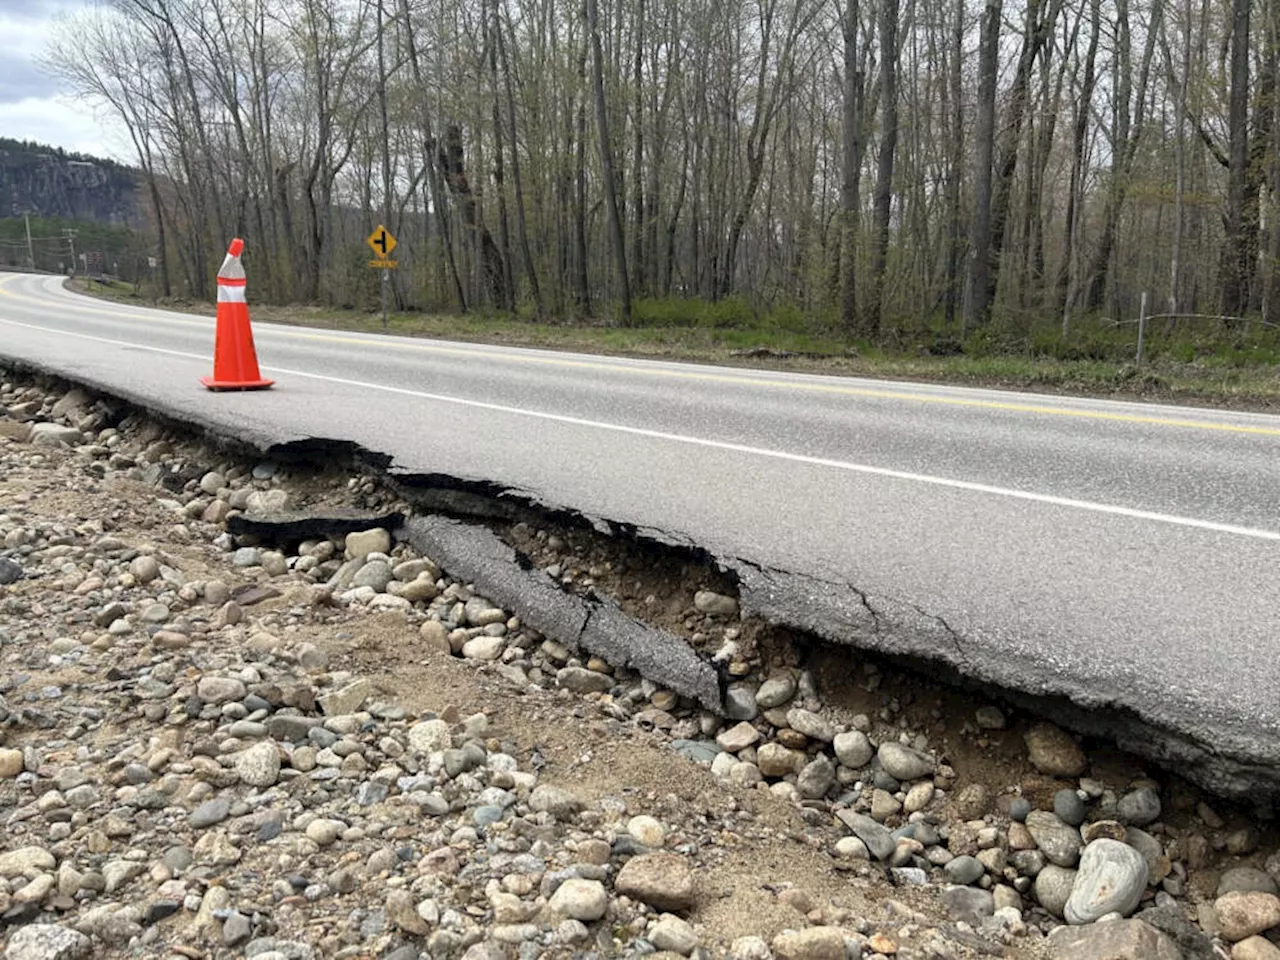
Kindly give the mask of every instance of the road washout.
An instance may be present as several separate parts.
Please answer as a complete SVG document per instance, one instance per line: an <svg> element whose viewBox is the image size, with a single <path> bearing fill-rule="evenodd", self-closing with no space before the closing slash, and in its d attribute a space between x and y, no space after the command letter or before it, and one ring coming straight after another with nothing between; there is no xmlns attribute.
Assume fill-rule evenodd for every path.
<svg viewBox="0 0 1280 960"><path fill-rule="evenodd" d="M1280 743L1262 739L1241 725L1195 717L1154 704L1140 714L1129 705L1124 687L1102 672L1081 680L1055 670L1051 658L1015 654L980 637L960 635L942 619L896 598L869 594L854 584L776 568L732 555L714 554L679 531L637 526L614 518L590 516L543 493L508 487L486 478L402 470L391 455L349 440L275 432L259 426L231 433L219 419L178 410L158 400L86 378L76 380L99 394L130 405L164 421L183 424L223 443L286 462L343 463L386 483L420 511L491 523L514 517L560 523L576 529L585 528L642 550L690 557L724 579L727 589L738 597L744 618L897 659L934 678L1001 697L1086 735L1102 738L1178 773L1217 795L1249 803L1268 816L1280 794ZM66 373L46 365L10 362L14 367L65 380Z"/></svg>

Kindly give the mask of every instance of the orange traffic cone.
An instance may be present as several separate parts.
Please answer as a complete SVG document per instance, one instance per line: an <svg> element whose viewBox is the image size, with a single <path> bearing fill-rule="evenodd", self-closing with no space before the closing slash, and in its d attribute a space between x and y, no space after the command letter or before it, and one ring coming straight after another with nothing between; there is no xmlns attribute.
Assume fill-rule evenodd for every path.
<svg viewBox="0 0 1280 960"><path fill-rule="evenodd" d="M217 277L217 313L215 343L214 372L212 377L201 378L201 382L210 390L244 390L269 388L275 381L261 378L252 336L246 298L246 277L240 257L244 245L242 239L236 237L231 243L226 257Z"/></svg>

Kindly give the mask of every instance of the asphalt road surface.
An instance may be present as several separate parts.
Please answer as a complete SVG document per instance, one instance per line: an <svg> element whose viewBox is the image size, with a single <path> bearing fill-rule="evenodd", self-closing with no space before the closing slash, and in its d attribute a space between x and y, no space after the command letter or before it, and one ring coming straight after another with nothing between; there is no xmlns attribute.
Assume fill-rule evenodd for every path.
<svg viewBox="0 0 1280 960"><path fill-rule="evenodd" d="M392 457L394 470L493 482L536 499L703 547L737 569L769 568L772 596L754 605L849 642L943 661L976 678L1037 695L1060 693L1084 708L1138 721L1126 743L1230 794L1280 793L1280 416L645 361L262 325L254 331L264 375L278 380L271 392L210 394L197 381L211 369L214 320L86 299L62 289L60 278L0 273L0 356L27 361L261 445L308 438L344 439Z"/></svg>

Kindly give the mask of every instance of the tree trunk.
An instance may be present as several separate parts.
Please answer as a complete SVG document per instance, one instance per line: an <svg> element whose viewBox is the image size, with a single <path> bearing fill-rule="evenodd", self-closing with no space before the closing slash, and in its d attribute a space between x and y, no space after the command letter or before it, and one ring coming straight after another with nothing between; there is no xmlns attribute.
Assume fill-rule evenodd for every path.
<svg viewBox="0 0 1280 960"><path fill-rule="evenodd" d="M1275 120L1277 49L1272 32L1269 28L1265 33L1258 77L1253 84L1253 118L1250 132L1244 201L1241 220L1242 242L1240 255L1244 308L1251 312L1260 309L1262 298L1257 276L1261 226L1261 193L1268 171L1268 153L1272 146L1272 132Z"/></svg>
<svg viewBox="0 0 1280 960"><path fill-rule="evenodd" d="M946 276L944 294L944 325L949 330L954 327L957 307L961 292L959 274L963 233L962 228L961 193L962 168L964 153L964 117L963 72L962 68L965 0L955 0L955 18L952 32L949 68L950 121L946 182L946 208L948 212L948 231Z"/></svg>
<svg viewBox="0 0 1280 960"><path fill-rule="evenodd" d="M1183 8L1184 18L1184 29L1181 56L1181 75L1178 79L1178 88L1176 105L1177 121L1175 148L1175 206L1173 232L1171 243L1168 309L1170 316L1170 324L1174 323L1180 307L1180 295L1182 276L1182 252L1185 216L1186 174L1186 129L1191 60L1191 37L1192 9L1191 0L1185 0Z"/></svg>
<svg viewBox="0 0 1280 960"><path fill-rule="evenodd" d="M842 127L842 179L839 242L837 247L839 259L838 271L841 320L846 330L854 333L858 328L856 286L857 244L860 212L861 120L861 100L863 81L860 71L857 37L860 13L858 0L848 0L842 21L843 43Z"/></svg>
<svg viewBox="0 0 1280 960"><path fill-rule="evenodd" d="M995 301L1003 257L1011 195L1021 142L1021 136L1029 95L1028 90L1032 68L1051 31L1063 0L1052 0L1048 12L1042 15L1041 0L1033 0L1028 6L1028 21L1013 85L1010 91L1006 122L1006 138L1000 152L990 217L990 241L985 289L979 288L978 316L988 317Z"/></svg>
<svg viewBox="0 0 1280 960"><path fill-rule="evenodd" d="M1097 309L1103 304L1117 240L1120 215L1127 196L1130 177L1139 141L1143 132L1149 75L1162 13L1161 0L1153 0L1143 56L1140 66L1137 94L1133 93L1128 0L1121 0L1117 7L1118 59L1117 73L1116 118L1113 128L1112 151L1112 172L1102 220L1102 235L1096 247L1090 272L1091 280L1086 305L1090 309Z"/></svg>
<svg viewBox="0 0 1280 960"><path fill-rule="evenodd" d="M635 44L633 68L633 84L632 125L633 131L632 184L632 198L630 212L633 281L637 294L644 297L647 283L646 254L645 244L644 167L645 148L643 103L645 90L643 79L643 63L645 24L645 0L636 0L635 13Z"/></svg>
<svg viewBox="0 0 1280 960"><path fill-rule="evenodd" d="M1084 74L1076 104L1073 128L1072 159L1068 188L1063 253L1057 277L1055 301L1058 313L1062 318L1062 334L1066 337L1069 327L1070 305L1070 290L1076 263L1076 253L1079 229L1079 210L1082 203L1084 168L1088 123L1096 79L1095 68L1101 24L1100 0L1092 0L1090 10L1091 23L1090 38L1084 65Z"/></svg>
<svg viewBox="0 0 1280 960"><path fill-rule="evenodd" d="M523 183L520 164L513 84L509 59L503 33L503 23L499 21L495 25L497 47L501 63L506 97L506 106L516 210L516 226L522 259L534 304L536 318L541 321L547 314L530 245L526 213Z"/></svg>
<svg viewBox="0 0 1280 960"><path fill-rule="evenodd" d="M438 160L451 194L458 200L463 220L474 243L477 247L483 279L494 304L501 308L511 302L511 294L501 254L487 226L479 216L477 203L466 172L461 128L456 124L451 124L446 128L444 145L439 148Z"/></svg>
<svg viewBox="0 0 1280 960"><path fill-rule="evenodd" d="M592 53L592 76L597 126L597 135L608 215L618 277L622 319L624 324L630 324L632 317L632 301L623 227L618 203L612 143L610 136L603 81L603 58L598 23L597 0L586 0L586 18Z"/></svg>
<svg viewBox="0 0 1280 960"><path fill-rule="evenodd" d="M889 234L894 164L898 133L897 74L898 48L897 38L898 18L898 0L880 0L880 33L882 128L873 210L873 243L871 269L872 286L866 313L865 329L868 336L875 338L879 336L881 326Z"/></svg>
<svg viewBox="0 0 1280 960"><path fill-rule="evenodd" d="M1224 317L1239 316L1247 303L1245 286L1248 273L1249 244L1245 221L1245 210L1249 155L1248 147L1249 63L1249 38L1250 0L1231 0L1232 20L1228 128L1229 150L1227 205L1225 215L1225 234L1220 267L1221 309Z"/></svg>
<svg viewBox="0 0 1280 960"><path fill-rule="evenodd" d="M1266 293L1263 302L1263 319L1269 323L1280 325L1280 123L1275 123L1273 118L1269 160L1267 164L1268 186L1268 227ZM1267 36L1269 65L1274 78L1277 70L1277 60L1280 56L1280 0L1267 0ZM1277 92L1274 79L1271 94L1273 112L1276 108L1275 100Z"/></svg>
<svg viewBox="0 0 1280 960"><path fill-rule="evenodd" d="M431 204L435 213L446 260L460 312L465 314L468 309L468 303L454 248L448 208L448 199L437 160L437 144L427 103L427 90L423 78L410 16L409 0L401 0L401 20L405 33L406 49L418 94L419 110L424 162L431 191Z"/></svg>
<svg viewBox="0 0 1280 960"><path fill-rule="evenodd" d="M970 229L969 267L967 272L961 335L986 324L990 311L989 286L991 243L992 183L995 124L995 102L998 68L999 32L1002 13L1002 0L986 0L980 35L979 62L978 108L975 136L974 208Z"/></svg>
<svg viewBox="0 0 1280 960"><path fill-rule="evenodd" d="M498 227L500 255L506 301L497 305L500 309L510 312L516 311L516 297L511 249L505 178L505 136L501 115L496 46L496 35L499 29L496 0L493 1L486 22L490 24L487 37L488 61L492 96L491 109L491 119L493 132L494 160L493 177L498 208Z"/></svg>

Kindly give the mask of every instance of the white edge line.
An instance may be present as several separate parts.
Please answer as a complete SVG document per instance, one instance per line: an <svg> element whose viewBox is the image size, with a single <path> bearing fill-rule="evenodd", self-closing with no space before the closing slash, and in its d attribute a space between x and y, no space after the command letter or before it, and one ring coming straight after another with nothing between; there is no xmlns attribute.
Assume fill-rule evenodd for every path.
<svg viewBox="0 0 1280 960"><path fill-rule="evenodd" d="M742 377L744 387L769 378L795 385L826 385L833 381L854 385L854 389L900 393L915 393L924 401L952 399L952 390L960 390L980 398L979 403L1021 404L1029 408L1022 412L1038 415L1034 401L1074 413L1111 415L1119 408L1138 407L1136 416L1178 418L1195 424L1198 417L1221 421L1237 420L1273 425L1278 415L1254 411L1142 401L1116 401L1100 398L909 380L886 380L868 376L835 377L818 373L711 365L697 361L687 362L535 348L358 331L346 333L374 346L407 345L438 347L499 359L524 357L530 354L549 354L559 358L640 368L647 364L678 372L693 371L719 376L729 374ZM67 288L62 277L20 274L9 275L40 276L42 291L92 312L82 305L88 302L105 304L101 312L122 320L141 320L136 311L154 314L156 319L204 328L214 321L212 316L99 300ZM341 336L345 331L267 322L259 328L264 335L296 340L299 331Z"/></svg>
<svg viewBox="0 0 1280 960"><path fill-rule="evenodd" d="M1197 519L1108 504L1000 487L991 485L781 451L746 445L513 407L487 402L273 366L263 365L262 369L273 373L316 380L507 414L667 441L905 481L1086 511L1269 541L1280 541L1280 532ZM0 322L40 332L205 362L207 357L180 351L83 334L51 330L45 327L0 317Z"/></svg>

